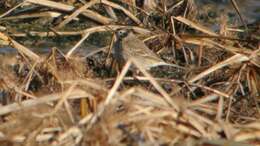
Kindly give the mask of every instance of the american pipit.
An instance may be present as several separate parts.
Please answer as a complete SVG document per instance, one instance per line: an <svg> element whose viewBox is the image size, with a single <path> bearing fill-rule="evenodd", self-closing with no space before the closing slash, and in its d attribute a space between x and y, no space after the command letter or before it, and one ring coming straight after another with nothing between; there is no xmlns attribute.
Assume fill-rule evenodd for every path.
<svg viewBox="0 0 260 146"><path fill-rule="evenodd" d="M131 58L135 59L141 65L146 69L148 70L152 68L152 67L161 66L170 66L172 67L184 69L185 68L175 64L171 64L167 63L160 58L151 50L146 46L144 42L137 37L131 30L123 29L119 29L116 33L116 40L113 48L112 53L117 62L121 64L121 63L126 61L130 59Z"/></svg>

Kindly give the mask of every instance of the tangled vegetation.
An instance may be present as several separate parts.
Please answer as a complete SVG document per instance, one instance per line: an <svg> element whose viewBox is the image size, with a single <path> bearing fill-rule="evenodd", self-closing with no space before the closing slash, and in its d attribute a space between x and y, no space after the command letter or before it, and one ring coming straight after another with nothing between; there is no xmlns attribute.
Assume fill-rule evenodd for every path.
<svg viewBox="0 0 260 146"><path fill-rule="evenodd" d="M38 146L57 145L61 146L110 145L148 146L153 145L198 146L243 146L260 145L260 111L259 107L260 99L260 43L259 2L252 0L245 1L233 0L226 2L219 0L212 2L205 0L196 1L190 0L6 0L0 2L0 137L0 146ZM118 29L129 29L166 63L182 67L178 68L167 66L156 66L148 70L143 68L144 60L127 59L120 68L117 61L113 56L115 45L116 33ZM250 16L245 17L245 11L241 5L247 6L252 3L256 6L247 11Z"/></svg>

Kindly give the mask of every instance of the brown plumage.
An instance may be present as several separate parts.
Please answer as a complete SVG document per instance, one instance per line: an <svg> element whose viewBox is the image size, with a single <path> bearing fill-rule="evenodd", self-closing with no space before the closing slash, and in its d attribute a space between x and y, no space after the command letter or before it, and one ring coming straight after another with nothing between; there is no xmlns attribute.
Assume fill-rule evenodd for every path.
<svg viewBox="0 0 260 146"><path fill-rule="evenodd" d="M174 64L170 64L165 62L160 58L151 50L146 46L144 42L137 38L137 37L131 30L121 29L116 32L116 41L112 52L116 60L120 62L125 61L126 61L131 58L133 58L141 64L145 69L149 69L153 67L165 65L183 69L183 67Z"/></svg>

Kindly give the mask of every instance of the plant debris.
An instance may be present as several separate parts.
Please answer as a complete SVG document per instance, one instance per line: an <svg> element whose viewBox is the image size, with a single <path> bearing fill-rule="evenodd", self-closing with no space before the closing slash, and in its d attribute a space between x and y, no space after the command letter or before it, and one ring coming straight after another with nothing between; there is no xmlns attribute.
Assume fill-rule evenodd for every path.
<svg viewBox="0 0 260 146"><path fill-rule="evenodd" d="M55 145L66 146L107 145L139 145L146 146L151 145L202 146L243 146L260 145L260 111L259 107L260 83L260 44L259 19L253 13L258 11L252 5L259 5L258 1L242 2L249 7L250 20L240 3L241 0L233 0L225 6L225 2L217 0L213 2L186 0L57 0L7 0L0 2L0 65L0 145L35 146ZM116 35L118 30L131 30L134 37L150 52L142 57L155 57L169 66L154 66L148 69L143 66L145 58L126 57L123 63L114 58L114 52L124 46L137 46L133 41L131 45L124 45L116 44ZM212 10L212 4L219 6ZM170 66L179 66L176 68Z"/></svg>

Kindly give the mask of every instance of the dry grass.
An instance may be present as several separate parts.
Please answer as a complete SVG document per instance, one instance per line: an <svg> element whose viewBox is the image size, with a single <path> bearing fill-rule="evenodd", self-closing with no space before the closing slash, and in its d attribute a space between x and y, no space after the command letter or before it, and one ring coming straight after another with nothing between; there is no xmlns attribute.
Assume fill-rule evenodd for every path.
<svg viewBox="0 0 260 146"><path fill-rule="evenodd" d="M183 0L171 2L161 1L156 5L156 0L147 0L141 5L132 0L113 1L101 0L83 1L66 0L60 1L40 0L10 1L0 4L6 10L0 16L0 49L4 49L7 45L18 50L14 53L6 52L0 55L0 145L23 145L30 146L61 145L65 146L90 145L136 145L217 146L239 146L260 145L259 99L260 89L260 51L259 40L253 35L246 37L240 37L242 30L242 35L246 36L251 27L234 27L223 20L219 31L214 31L197 21L195 3L191 0ZM116 73L110 53L110 49L113 44L113 33L119 28L132 29L147 45L167 62L184 66L185 70L167 67L159 67L149 70L144 69L141 62L133 58L127 61L123 67ZM26 41L38 41L42 39L71 38L75 39L67 50L56 46L49 48L48 53L38 53L27 47ZM108 32L109 36L104 35L96 40L108 39L102 48L96 47L93 51L89 48L79 49L92 35ZM236 2L232 1L238 14L238 18L245 24ZM16 24L29 24L29 28L12 27ZM43 29L37 29L39 25L43 25ZM48 22L41 24L48 17ZM84 21L83 27L79 24ZM41 23L36 23L39 18ZM256 37L259 32L255 31Z"/></svg>

